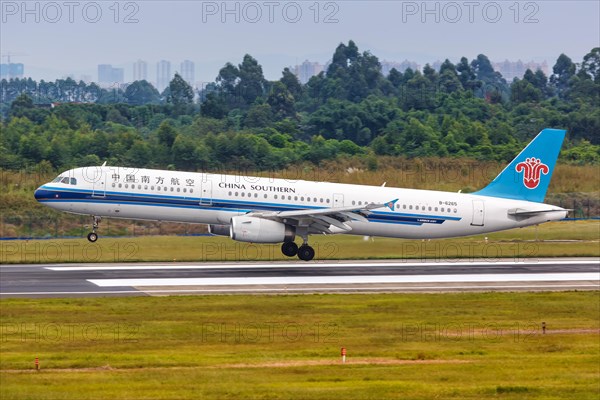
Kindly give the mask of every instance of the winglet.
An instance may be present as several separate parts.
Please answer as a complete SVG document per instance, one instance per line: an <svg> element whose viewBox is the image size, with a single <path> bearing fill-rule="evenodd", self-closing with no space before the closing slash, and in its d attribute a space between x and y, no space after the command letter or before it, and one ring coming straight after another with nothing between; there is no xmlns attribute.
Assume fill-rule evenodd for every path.
<svg viewBox="0 0 600 400"><path fill-rule="evenodd" d="M543 202L549 185L550 181L565 135L565 130L546 128L539 133L512 161L488 186L473 194L485 196L505 198L538 202Z"/></svg>

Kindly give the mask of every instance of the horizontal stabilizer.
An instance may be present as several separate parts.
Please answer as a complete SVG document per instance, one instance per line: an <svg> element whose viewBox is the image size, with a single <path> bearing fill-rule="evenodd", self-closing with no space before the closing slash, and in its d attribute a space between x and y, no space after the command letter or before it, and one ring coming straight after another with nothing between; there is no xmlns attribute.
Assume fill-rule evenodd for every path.
<svg viewBox="0 0 600 400"><path fill-rule="evenodd" d="M549 209L537 210L531 210L516 208L517 209L512 209L508 210L508 215L526 217L535 216L540 214L558 212L564 212L571 211L571 210L560 208Z"/></svg>

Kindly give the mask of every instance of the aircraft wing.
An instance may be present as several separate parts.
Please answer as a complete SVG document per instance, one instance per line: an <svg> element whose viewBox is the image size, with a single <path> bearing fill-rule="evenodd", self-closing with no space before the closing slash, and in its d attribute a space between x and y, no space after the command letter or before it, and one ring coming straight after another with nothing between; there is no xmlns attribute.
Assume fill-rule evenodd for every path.
<svg viewBox="0 0 600 400"><path fill-rule="evenodd" d="M288 224L296 227L300 226L308 228L308 233L321 233L328 234L346 232L353 230L346 222L354 221L368 222L367 217L373 209L393 206L395 201L384 204L372 203L359 206L330 208L316 209L303 209L290 211L272 212L252 212L248 214L250 216L274 220Z"/></svg>

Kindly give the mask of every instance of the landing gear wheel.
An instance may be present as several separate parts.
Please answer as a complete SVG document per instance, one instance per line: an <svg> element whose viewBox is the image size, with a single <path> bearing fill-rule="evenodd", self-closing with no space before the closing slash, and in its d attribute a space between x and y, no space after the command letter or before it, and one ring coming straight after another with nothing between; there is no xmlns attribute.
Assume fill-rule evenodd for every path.
<svg viewBox="0 0 600 400"><path fill-rule="evenodd" d="M281 250L284 255L290 257L296 256L298 253L298 245L294 242L284 242L281 247Z"/></svg>
<svg viewBox="0 0 600 400"><path fill-rule="evenodd" d="M87 235L87 237L88 241L92 242L92 243L97 241L98 237L98 235L94 232L92 232Z"/></svg>
<svg viewBox="0 0 600 400"><path fill-rule="evenodd" d="M304 261L309 261L313 259L315 255L315 251L314 250L311 246L305 244L301 246L300 247L297 254L299 258L300 259Z"/></svg>

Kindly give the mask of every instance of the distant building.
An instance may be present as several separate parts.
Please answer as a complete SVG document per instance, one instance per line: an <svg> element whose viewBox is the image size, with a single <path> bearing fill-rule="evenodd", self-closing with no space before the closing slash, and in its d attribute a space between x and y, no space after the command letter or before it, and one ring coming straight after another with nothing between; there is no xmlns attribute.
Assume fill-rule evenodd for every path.
<svg viewBox="0 0 600 400"><path fill-rule="evenodd" d="M549 70L547 62L537 63L533 61L525 62L519 60L514 62L512 61L506 60L502 62L496 62L492 63L494 70L501 73L503 77L507 82L511 82L515 77L521 79L524 75L527 69L529 69L534 72L539 69L547 76L549 75Z"/></svg>
<svg viewBox="0 0 600 400"><path fill-rule="evenodd" d="M148 80L148 65L146 61L140 60L138 59L133 65L133 80L135 81L144 80Z"/></svg>
<svg viewBox="0 0 600 400"><path fill-rule="evenodd" d="M109 86L117 84L123 84L124 80L124 68L115 68L109 64L99 64L98 67L98 84L101 86Z"/></svg>
<svg viewBox="0 0 600 400"><path fill-rule="evenodd" d="M297 77L302 84L306 84L312 76L318 75L320 72L324 71L324 66L317 62L310 62L306 60L300 65L296 65L294 68L294 72Z"/></svg>
<svg viewBox="0 0 600 400"><path fill-rule="evenodd" d="M433 69L437 72L439 72L441 67L443 63L442 61L438 60L436 60L436 61L430 64Z"/></svg>
<svg viewBox="0 0 600 400"><path fill-rule="evenodd" d="M23 78L24 74L24 64L20 63L8 63L4 64L0 64L0 79L14 79L19 78L19 79Z"/></svg>
<svg viewBox="0 0 600 400"><path fill-rule="evenodd" d="M381 71L384 76L390 75L389 73L394 67L398 71L402 73L410 67L413 71L420 70L420 65L415 62L410 61L406 60L399 62L387 61L385 60L380 62L381 66Z"/></svg>
<svg viewBox="0 0 600 400"><path fill-rule="evenodd" d="M171 73L171 62L164 60L162 60L157 63L156 86L157 90L162 93L169 84L172 78Z"/></svg>
<svg viewBox="0 0 600 400"><path fill-rule="evenodd" d="M195 83L195 63L189 60L185 60L181 63L180 68L180 74L183 79L191 86L193 87Z"/></svg>

